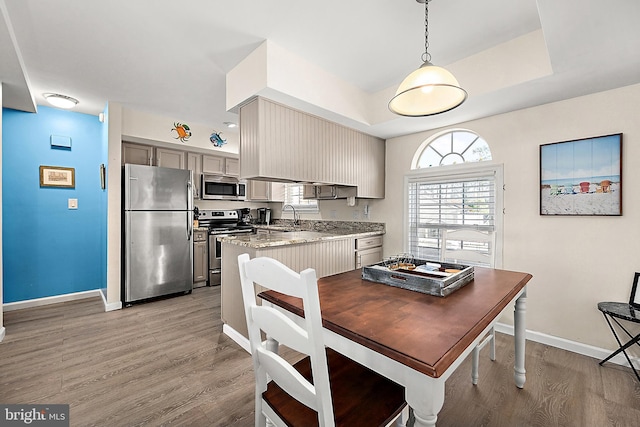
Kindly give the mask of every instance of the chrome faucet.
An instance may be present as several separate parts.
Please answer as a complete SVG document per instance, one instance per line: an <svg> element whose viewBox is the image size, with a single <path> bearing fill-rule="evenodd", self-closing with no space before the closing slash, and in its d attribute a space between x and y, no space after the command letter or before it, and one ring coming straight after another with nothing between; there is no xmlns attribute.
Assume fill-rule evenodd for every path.
<svg viewBox="0 0 640 427"><path fill-rule="evenodd" d="M282 209L283 213L286 207L291 207L291 208L293 211L293 216L294 220L293 224L294 226L298 226L299 224L299 217L296 212L294 207L290 204L287 204L282 207Z"/></svg>

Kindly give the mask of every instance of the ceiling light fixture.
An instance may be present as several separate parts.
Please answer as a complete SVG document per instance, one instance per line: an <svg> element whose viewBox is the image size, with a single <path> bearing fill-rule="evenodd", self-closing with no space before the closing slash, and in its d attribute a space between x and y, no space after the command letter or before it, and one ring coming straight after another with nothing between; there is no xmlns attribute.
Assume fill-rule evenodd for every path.
<svg viewBox="0 0 640 427"><path fill-rule="evenodd" d="M229 128L233 128L237 127L237 124L232 122L224 122L225 125Z"/></svg>
<svg viewBox="0 0 640 427"><path fill-rule="evenodd" d="M438 114L454 109L463 103L467 97L467 92L461 88L455 77L448 71L431 63L431 56L428 52L428 3L432 0L415 0L419 3L425 3L425 51L422 55L423 65L405 78L388 104L389 109L395 114L412 117L420 117Z"/></svg>
<svg viewBox="0 0 640 427"><path fill-rule="evenodd" d="M52 105L56 107L66 109L70 109L76 106L79 102L77 99L64 95L52 93L45 93L43 95L47 101Z"/></svg>

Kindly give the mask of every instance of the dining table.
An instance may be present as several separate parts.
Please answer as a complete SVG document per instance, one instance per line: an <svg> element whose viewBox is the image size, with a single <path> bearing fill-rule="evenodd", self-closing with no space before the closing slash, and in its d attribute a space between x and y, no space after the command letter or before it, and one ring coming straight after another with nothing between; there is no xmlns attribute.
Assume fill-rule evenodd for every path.
<svg viewBox="0 0 640 427"><path fill-rule="evenodd" d="M437 416L443 405L445 396L445 381L474 349L510 306L514 306L514 344L515 348L514 379L517 388L523 388L525 383L525 333L526 287L532 276L527 273L480 267L474 267L474 279L444 298L363 279L360 269L321 278L317 281L323 325L324 344L405 387L405 398L414 414L416 427L436 426ZM272 291L259 292L262 303L274 307L299 323L304 314L301 300Z"/></svg>

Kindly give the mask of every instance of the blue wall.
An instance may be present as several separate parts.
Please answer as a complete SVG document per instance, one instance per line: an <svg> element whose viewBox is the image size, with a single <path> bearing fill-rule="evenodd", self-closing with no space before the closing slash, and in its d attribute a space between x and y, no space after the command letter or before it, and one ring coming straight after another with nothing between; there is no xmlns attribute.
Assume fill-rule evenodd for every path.
<svg viewBox="0 0 640 427"><path fill-rule="evenodd" d="M106 192L100 188L99 166L106 163L106 127L95 116L39 106L37 115L3 108L2 137L3 223L4 303L97 289L106 287L106 219L107 203ZM75 168L75 189L39 187L39 165L59 166ZM71 137L71 149L53 148L50 143L50 135ZM68 210L68 198L78 199L78 210Z"/></svg>

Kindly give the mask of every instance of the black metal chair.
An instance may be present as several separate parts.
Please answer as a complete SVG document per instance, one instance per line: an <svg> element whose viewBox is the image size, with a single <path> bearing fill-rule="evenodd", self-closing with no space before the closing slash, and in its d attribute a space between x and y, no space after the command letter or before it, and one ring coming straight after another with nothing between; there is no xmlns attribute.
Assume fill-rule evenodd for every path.
<svg viewBox="0 0 640 427"><path fill-rule="evenodd" d="M613 357L622 352L633 370L639 382L640 376L626 350L635 344L640 347L640 333L634 336L617 320L620 319L636 323L640 323L640 291L638 288L640 273L636 272L635 275L631 293L629 303L611 302L602 302L598 303L598 308L603 314L615 338L619 345L619 348L603 360L598 363L602 365ZM629 340L623 344L612 324L611 321L615 322L628 336Z"/></svg>

